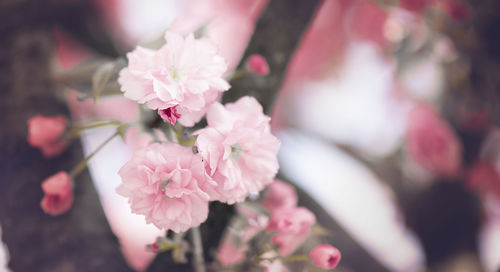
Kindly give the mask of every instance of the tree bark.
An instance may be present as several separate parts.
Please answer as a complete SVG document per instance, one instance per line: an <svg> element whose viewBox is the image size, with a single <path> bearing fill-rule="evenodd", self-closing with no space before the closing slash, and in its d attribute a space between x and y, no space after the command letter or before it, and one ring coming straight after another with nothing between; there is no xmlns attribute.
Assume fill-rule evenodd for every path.
<svg viewBox="0 0 500 272"><path fill-rule="evenodd" d="M6 1L1 4L2 16L9 28L0 27L2 31L0 58L0 126L2 130L0 134L0 212L0 223L4 240L10 253L9 267L14 271L131 271L120 252L119 243L110 229L88 172L84 171L75 181L75 201L69 213L56 217L45 214L39 206L43 195L40 185L43 180L61 170L69 170L83 158L82 148L78 141L72 142L65 152L56 158L45 159L39 150L27 145L27 120L37 114L51 115L62 114L69 116L65 102L54 93L55 87L50 83L49 76L52 47L50 24L40 23L47 10L38 12L32 1ZM26 17L22 14L37 14L40 16ZM26 12L14 14L22 10Z"/></svg>

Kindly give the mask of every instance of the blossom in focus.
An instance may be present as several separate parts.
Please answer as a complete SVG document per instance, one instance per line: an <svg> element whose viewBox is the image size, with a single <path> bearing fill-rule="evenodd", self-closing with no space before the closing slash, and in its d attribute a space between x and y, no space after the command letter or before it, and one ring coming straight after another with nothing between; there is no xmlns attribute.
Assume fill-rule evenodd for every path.
<svg viewBox="0 0 500 272"><path fill-rule="evenodd" d="M157 51L144 48L139 46L133 51L127 54L129 65L121 71L118 80L125 97L142 104L146 103L149 108L155 110L162 110L178 106L176 110L181 116L179 120L184 126L189 126L193 121L193 116L201 118L205 109L219 93L229 89L230 85L222 77L228 66L222 57L217 54L217 48L207 39L195 39L193 34L189 34L185 38L179 34L172 32L167 32L165 36L166 44Z"/></svg>
<svg viewBox="0 0 500 272"><path fill-rule="evenodd" d="M72 180L66 171L61 171L43 181L41 186L43 191L45 195L40 203L41 207L45 213L49 214L54 216L63 214L71 208L74 198L72 191Z"/></svg>
<svg viewBox="0 0 500 272"><path fill-rule="evenodd" d="M209 195L199 188L215 185L206 174L201 156L193 153L191 148L181 146L174 143L154 143L137 151L133 156L118 172L122 180L122 184L117 188L117 192L121 195L129 198L129 202L133 213L144 215L147 223L152 223L160 229L168 229L178 232L185 231L200 224L206 220L208 213L208 205Z"/></svg>
<svg viewBox="0 0 500 272"><path fill-rule="evenodd" d="M328 244L323 244L315 247L310 253L310 257L315 265L319 266L326 269L332 269L336 267L340 261L341 255L340 251L336 248Z"/></svg>
<svg viewBox="0 0 500 272"><path fill-rule="evenodd" d="M258 54L252 54L247 60L247 70L258 75L267 75L270 73L270 69L266 60L264 57Z"/></svg>
<svg viewBox="0 0 500 272"><path fill-rule="evenodd" d="M293 186L284 182L279 180L275 180L268 188L261 205L265 208L270 212L284 208L292 208L296 206L298 201L297 195L295 190Z"/></svg>
<svg viewBox="0 0 500 272"><path fill-rule="evenodd" d="M277 233L273 236L271 241L278 246L280 255L287 255L293 252L296 248L302 244L309 234L311 227L316 221L315 215L310 211L303 207L296 207L292 208L288 208L275 211L271 216L267 230L268 231L277 231Z"/></svg>
<svg viewBox="0 0 500 272"><path fill-rule="evenodd" d="M251 192L258 193L267 185L271 183L279 168L277 157L280 141L270 132L270 118L263 114L261 105L253 97L242 97L237 102L228 104L224 106L219 103L214 104L207 110L207 127L196 132L198 136L196 142L197 149L206 163L207 171L217 184L214 190L208 191L212 199L231 204L243 201Z"/></svg>
<svg viewBox="0 0 500 272"><path fill-rule="evenodd" d="M409 154L415 161L428 170L441 175L448 176L452 176L458 173L460 169L462 161L462 147L460 142L450 126L439 115L433 108L427 105L422 104L414 106L409 115L407 134L407 150Z"/></svg>
<svg viewBox="0 0 500 272"><path fill-rule="evenodd" d="M66 117L62 115L48 117L40 115L37 115L28 120L28 142L31 146L40 148L43 154L46 158L57 156L64 150L68 143L68 142L62 139L62 136L66 128L68 121Z"/></svg>
<svg viewBox="0 0 500 272"><path fill-rule="evenodd" d="M480 193L487 194L491 194L500 199L500 176L497 170L493 164L484 160L473 165L469 171L467 177L467 185L472 189Z"/></svg>

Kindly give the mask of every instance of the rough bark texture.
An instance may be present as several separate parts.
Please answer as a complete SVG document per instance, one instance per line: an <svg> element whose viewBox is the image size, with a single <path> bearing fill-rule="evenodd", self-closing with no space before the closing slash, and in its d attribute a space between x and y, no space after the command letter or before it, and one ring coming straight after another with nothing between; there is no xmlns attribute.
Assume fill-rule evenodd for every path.
<svg viewBox="0 0 500 272"><path fill-rule="evenodd" d="M0 6L2 20L6 20L0 28L2 32L0 59L0 126L2 130L0 137L0 222L2 229L3 237L11 256L9 266L14 271L131 271L121 254L118 242L108 224L88 172L82 173L76 180L74 205L69 212L61 216L55 217L44 214L39 206L43 195L40 185L43 179L61 170L69 170L83 158L82 149L78 141L74 141L61 156L51 159L45 159L38 150L29 146L26 140L27 134L26 120L37 114L51 115L60 114L68 115L68 110L63 100L57 97L49 80L50 62L52 47L50 24L44 18L49 17L49 7L38 9L37 1L5 1Z"/></svg>

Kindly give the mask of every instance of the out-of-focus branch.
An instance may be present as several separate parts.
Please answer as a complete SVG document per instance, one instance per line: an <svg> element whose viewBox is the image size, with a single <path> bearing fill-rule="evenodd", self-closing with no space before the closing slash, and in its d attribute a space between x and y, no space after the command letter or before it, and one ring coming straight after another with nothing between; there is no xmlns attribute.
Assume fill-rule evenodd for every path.
<svg viewBox="0 0 500 272"><path fill-rule="evenodd" d="M317 7L321 1L319 0L309 0L305 1L299 0L270 0L268 6L263 12L257 23L253 36L245 52L241 63L238 68L243 70L247 57L253 54L261 54L267 59L270 69L270 74L264 77L249 75L236 79L231 82L232 88L223 95L223 103L232 102L243 96L247 95L254 96L263 106L265 113L269 114L274 101L280 88L284 78L288 64L303 35L315 13Z"/></svg>

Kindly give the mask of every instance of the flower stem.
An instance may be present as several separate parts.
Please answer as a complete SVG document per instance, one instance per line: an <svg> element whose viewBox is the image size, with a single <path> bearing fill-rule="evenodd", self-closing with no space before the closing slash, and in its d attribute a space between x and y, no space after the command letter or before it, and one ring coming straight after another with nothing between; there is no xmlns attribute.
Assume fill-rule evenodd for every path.
<svg viewBox="0 0 500 272"><path fill-rule="evenodd" d="M100 120L98 121L93 122L86 124L80 124L82 125L77 124L73 125L70 129L66 134L67 138L72 138L78 136L83 131L87 129L91 129L101 127L113 125L118 126L122 124L120 121L112 120Z"/></svg>
<svg viewBox="0 0 500 272"><path fill-rule="evenodd" d="M99 146L98 146L96 150L90 154L83 160L77 165L72 169L70 173L71 177L75 177L79 174L86 168L89 161L92 157L96 154L107 144L115 137L120 134L117 132L116 132L113 134L107 139Z"/></svg>
<svg viewBox="0 0 500 272"><path fill-rule="evenodd" d="M193 264L196 272L204 272L206 271L205 267L205 263L203 253L203 247L202 243L201 234L199 227L195 227L191 228L191 235L194 248L194 262Z"/></svg>

